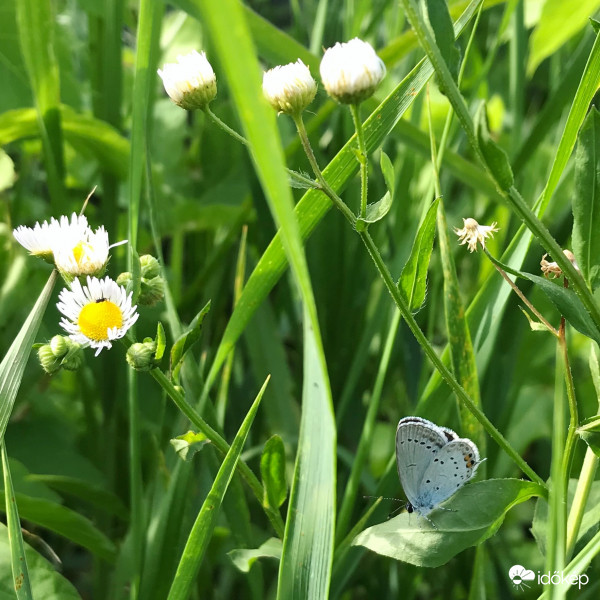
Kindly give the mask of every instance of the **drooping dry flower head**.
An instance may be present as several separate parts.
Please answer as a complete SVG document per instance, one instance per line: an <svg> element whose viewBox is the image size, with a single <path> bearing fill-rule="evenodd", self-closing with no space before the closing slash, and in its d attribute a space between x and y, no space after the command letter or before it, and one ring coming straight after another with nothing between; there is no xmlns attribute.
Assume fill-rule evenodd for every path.
<svg viewBox="0 0 600 600"><path fill-rule="evenodd" d="M542 272L544 276L549 277L556 278L562 275L562 271L559 265L555 262L551 262L546 260L547 254L544 254L540 263ZM564 249L563 253L573 265L578 272L580 272L580 269L573 253L569 249Z"/></svg>
<svg viewBox="0 0 600 600"><path fill-rule="evenodd" d="M175 104L187 110L204 109L215 98L217 91L216 76L204 52L199 53L195 50L185 55L177 55L177 63L166 63L163 68L157 71L162 80L166 91Z"/></svg>
<svg viewBox="0 0 600 600"><path fill-rule="evenodd" d="M454 231L459 238L459 241L461 245L466 243L470 252L473 252L477 250L477 243L481 244L482 248L485 248L485 240L488 238L492 238L494 233L498 231L497 224L495 221L489 226L482 226L473 218L463 219L463 229L455 228Z"/></svg>
<svg viewBox="0 0 600 600"><path fill-rule="evenodd" d="M292 115L298 115L310 104L316 95L317 85L308 68L299 58L295 63L290 63L286 65L276 67L265 72L263 76L263 92L266 98L276 111Z"/></svg>
<svg viewBox="0 0 600 600"><path fill-rule="evenodd" d="M387 72L383 61L379 58L370 44L357 38L345 43L337 43L326 51L320 65L320 73L323 84L328 94L340 103L349 104L356 104L371 96Z"/></svg>

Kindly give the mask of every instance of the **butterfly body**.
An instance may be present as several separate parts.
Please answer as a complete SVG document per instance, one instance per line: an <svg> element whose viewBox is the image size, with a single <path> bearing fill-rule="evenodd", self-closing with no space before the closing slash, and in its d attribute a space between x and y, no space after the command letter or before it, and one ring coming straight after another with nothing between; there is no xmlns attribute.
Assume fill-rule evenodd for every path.
<svg viewBox="0 0 600 600"><path fill-rule="evenodd" d="M428 420L417 417L407 417L400 420L396 435L396 456L399 477L408 501L407 506L408 512L415 512L424 517L450 497L475 474L480 459L478 449L471 440L460 437L450 429L438 426Z"/></svg>

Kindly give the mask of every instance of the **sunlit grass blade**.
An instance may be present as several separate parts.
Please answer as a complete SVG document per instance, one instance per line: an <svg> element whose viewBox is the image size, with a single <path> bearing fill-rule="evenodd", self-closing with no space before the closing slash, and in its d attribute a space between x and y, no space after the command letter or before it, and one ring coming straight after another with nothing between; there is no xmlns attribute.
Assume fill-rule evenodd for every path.
<svg viewBox="0 0 600 600"><path fill-rule="evenodd" d="M168 600L187 600L191 592L194 581L210 540L219 515L221 503L227 490L261 400L269 380L267 378L240 427L223 462L190 532L168 596Z"/></svg>
<svg viewBox="0 0 600 600"><path fill-rule="evenodd" d="M9 537L14 588L18 600L32 600L32 595L31 586L22 535L18 510L14 492L5 443L3 440L0 444L0 450L2 454L2 462L5 496L7 521Z"/></svg>
<svg viewBox="0 0 600 600"><path fill-rule="evenodd" d="M24 324L0 364L0 439L4 439L4 434L6 429L27 361L45 310L47 305L57 277L57 272L53 271Z"/></svg>

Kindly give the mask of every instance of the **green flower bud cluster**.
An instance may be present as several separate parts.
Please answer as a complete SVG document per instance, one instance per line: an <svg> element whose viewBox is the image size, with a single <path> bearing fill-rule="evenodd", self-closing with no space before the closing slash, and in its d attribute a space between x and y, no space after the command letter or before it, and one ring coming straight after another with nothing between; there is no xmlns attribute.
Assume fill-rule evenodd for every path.
<svg viewBox="0 0 600 600"><path fill-rule="evenodd" d="M164 296L164 281L161 275L161 269L160 264L156 258L150 255L141 255L140 260L141 274L140 293L137 299L138 304L144 306L153 306L162 300ZM117 279L117 283L125 287L127 291L131 291L133 278L132 273L128 272L122 272Z"/></svg>
<svg viewBox="0 0 600 600"><path fill-rule="evenodd" d="M81 345L73 341L68 337L57 335L51 339L50 344L44 344L38 348L38 356L41 365L45 372L49 374L56 374L61 368L75 372L83 363L83 355Z"/></svg>

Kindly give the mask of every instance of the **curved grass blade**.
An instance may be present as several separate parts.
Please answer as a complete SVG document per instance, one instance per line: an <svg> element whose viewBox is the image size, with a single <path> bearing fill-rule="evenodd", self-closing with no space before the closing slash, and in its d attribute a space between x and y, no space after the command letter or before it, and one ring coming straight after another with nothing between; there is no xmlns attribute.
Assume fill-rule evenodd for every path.
<svg viewBox="0 0 600 600"><path fill-rule="evenodd" d="M269 380L267 378L240 427L220 468L189 535L168 596L168 600L186 600L189 596L192 586L209 543L219 515L219 509L234 473L238 461L261 400Z"/></svg>

